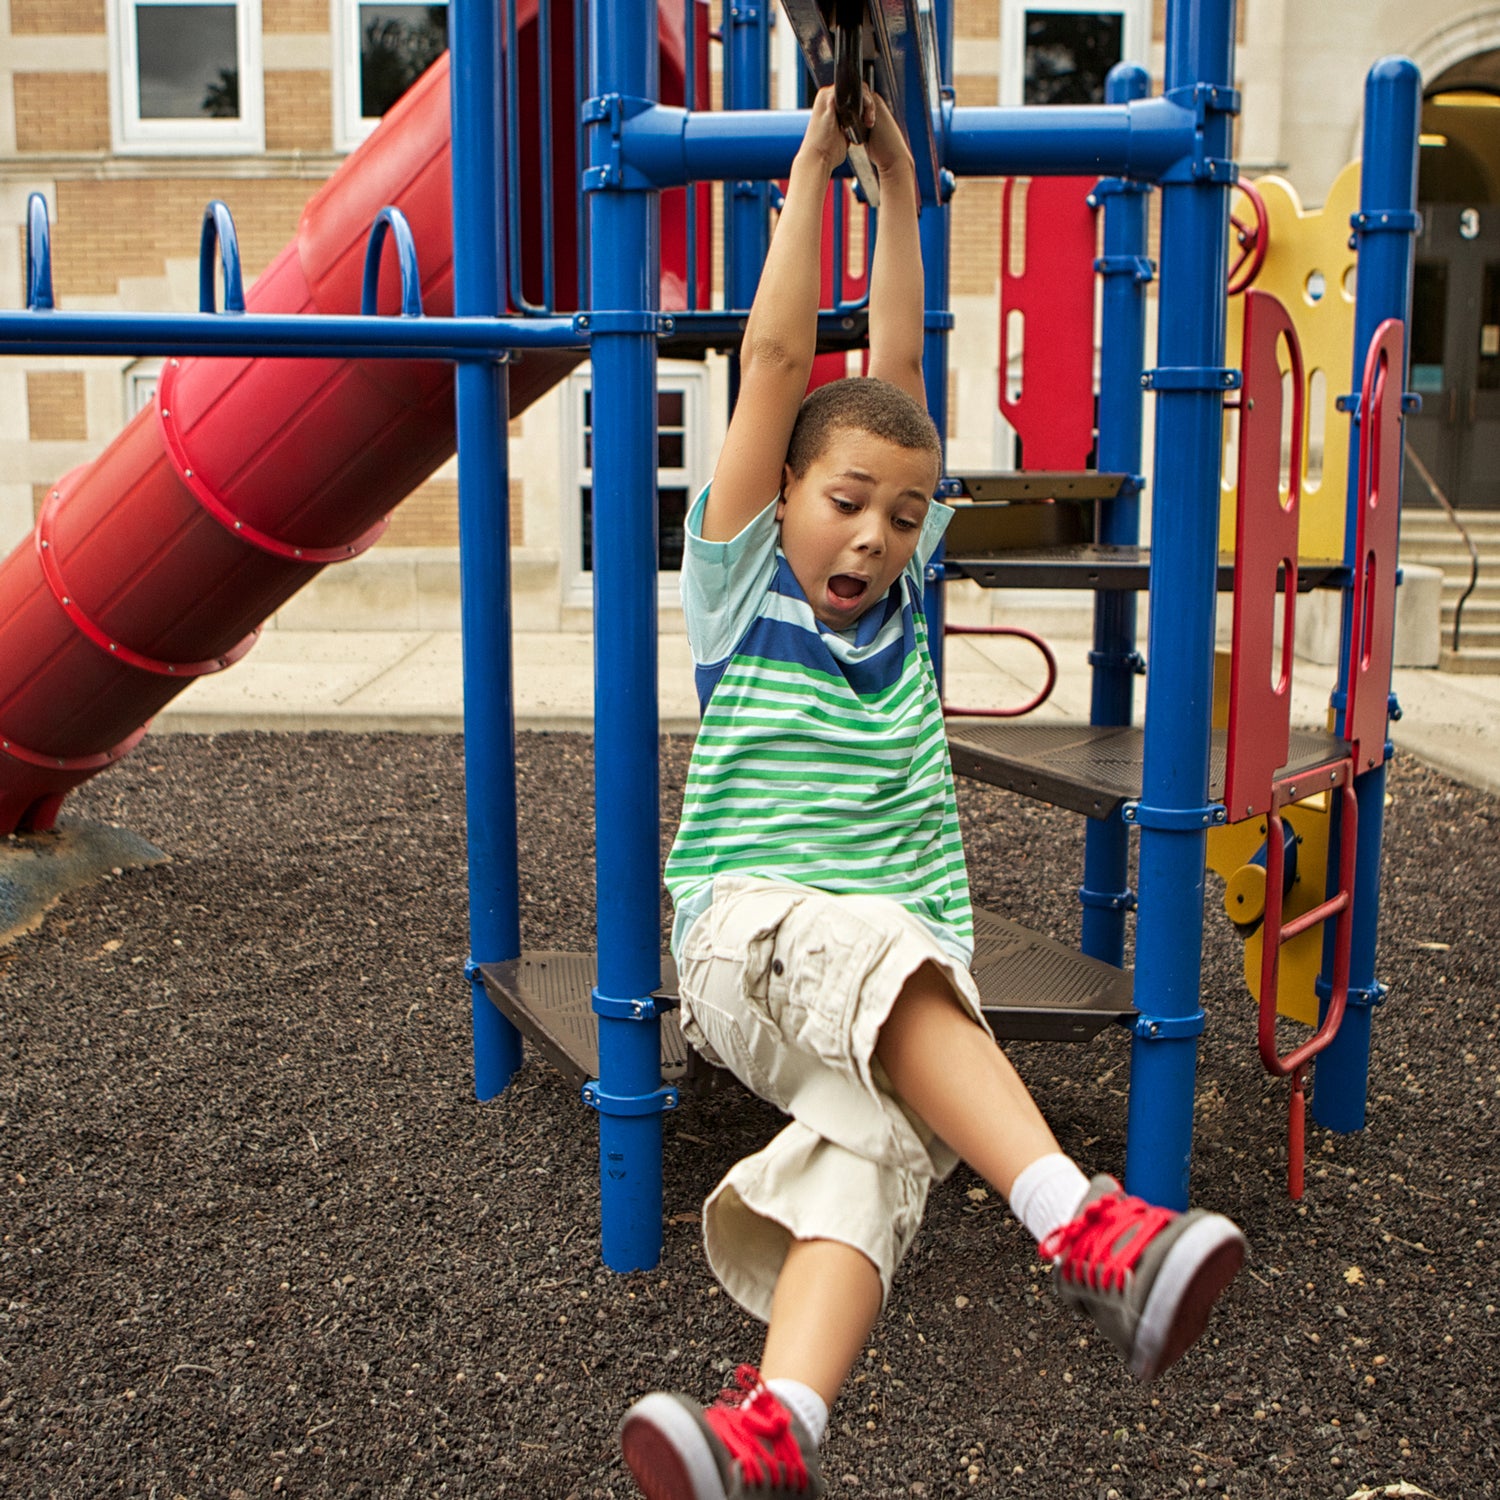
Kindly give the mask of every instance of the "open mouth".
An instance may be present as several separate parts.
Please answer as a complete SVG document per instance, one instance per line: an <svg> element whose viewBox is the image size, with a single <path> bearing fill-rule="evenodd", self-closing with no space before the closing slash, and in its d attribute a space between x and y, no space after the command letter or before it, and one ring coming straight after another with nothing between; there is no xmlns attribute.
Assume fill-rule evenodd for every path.
<svg viewBox="0 0 1500 1500"><path fill-rule="evenodd" d="M869 581L850 574L833 575L828 581L827 590L831 603L835 608L847 609L857 605L867 594L869 587Z"/></svg>

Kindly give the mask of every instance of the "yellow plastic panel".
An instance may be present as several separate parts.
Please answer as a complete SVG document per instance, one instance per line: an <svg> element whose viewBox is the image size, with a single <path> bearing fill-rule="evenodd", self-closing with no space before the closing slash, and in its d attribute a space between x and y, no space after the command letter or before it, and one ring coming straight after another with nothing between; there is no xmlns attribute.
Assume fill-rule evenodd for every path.
<svg viewBox="0 0 1500 1500"><path fill-rule="evenodd" d="M1265 887L1265 868L1249 863L1266 838L1266 818L1259 817L1208 829L1206 864L1225 880L1224 910L1245 936L1244 975L1250 994L1259 1000ZM1298 840L1296 880L1283 902L1284 921L1315 907L1323 899L1326 883L1330 818L1326 794L1320 794L1282 810ZM1323 925L1318 925L1282 946L1278 987L1278 1014L1311 1025L1317 1022L1318 1004L1314 985L1321 966ZM1227 693L1230 653L1222 649L1215 652L1213 725L1222 729L1227 718Z"/></svg>
<svg viewBox="0 0 1500 1500"><path fill-rule="evenodd" d="M1349 419L1333 403L1350 388L1354 331L1354 252L1350 247L1351 217L1359 205L1359 163L1344 167L1321 210L1304 211L1292 185L1274 175L1254 181L1267 209L1267 253L1253 285L1278 297L1296 326L1308 386L1299 557L1311 561L1343 560L1348 467ZM1228 440L1231 419L1226 414L1226 443L1221 502L1221 547L1226 552L1233 550L1236 503L1235 455ZM1229 302L1227 364L1239 368L1244 299L1233 296ZM1233 194L1232 203L1236 216L1247 217L1252 211L1243 194Z"/></svg>
<svg viewBox="0 0 1500 1500"><path fill-rule="evenodd" d="M1226 880L1225 910L1233 921L1258 914L1248 909L1259 899L1263 911L1264 872L1248 863L1265 839L1266 819L1258 818L1209 830L1207 863ZM1297 837L1297 876L1283 903L1283 921L1288 921L1320 904L1325 895L1330 817L1326 793L1285 808L1282 815ZM1315 982L1320 970L1324 924L1319 924L1282 945L1278 989L1278 1014L1313 1026L1319 1018ZM1263 927L1258 923L1244 943L1244 976L1249 992L1259 1001Z"/></svg>

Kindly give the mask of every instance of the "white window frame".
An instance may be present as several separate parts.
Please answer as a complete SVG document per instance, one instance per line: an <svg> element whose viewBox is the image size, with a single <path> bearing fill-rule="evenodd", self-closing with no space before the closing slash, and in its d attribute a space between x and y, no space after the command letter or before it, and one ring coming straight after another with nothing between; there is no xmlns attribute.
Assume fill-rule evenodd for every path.
<svg viewBox="0 0 1500 1500"><path fill-rule="evenodd" d="M331 0L331 30L334 58L332 73L333 133L335 150L353 151L369 136L380 122L378 118L364 118L361 113L361 32L359 22L360 0ZM453 0L436 0L451 7Z"/></svg>
<svg viewBox="0 0 1500 1500"><path fill-rule="evenodd" d="M1002 0L1000 35L1000 105L1019 106L1024 101L1025 69L1025 17L1029 11L1068 12L1090 14L1117 14L1123 17L1122 38L1122 60L1148 65L1151 40L1152 16L1151 0Z"/></svg>
<svg viewBox="0 0 1500 1500"><path fill-rule="evenodd" d="M109 0L106 10L110 60L111 123L114 151L120 154L231 155L264 152L265 146L261 0ZM185 118L180 120L142 119L140 109L135 11L140 2L160 5L221 3L235 11L237 52L240 62L239 119Z"/></svg>
<svg viewBox="0 0 1500 1500"><path fill-rule="evenodd" d="M563 606L590 607L593 599L593 575L583 569L581 489L592 482L592 471L584 462L584 393L591 389L591 372L587 364L571 374L565 384L562 423L564 489L561 496ZM658 363L657 391L682 391L684 398L684 467L660 471L659 487L687 488L689 505L711 476L708 430L710 407L710 372L705 363L695 361L663 360ZM680 606L678 571L659 572L658 605L671 608Z"/></svg>
<svg viewBox="0 0 1500 1500"><path fill-rule="evenodd" d="M127 422L153 403L163 364L163 359L152 357L135 361L126 367L123 373L124 377L125 418Z"/></svg>

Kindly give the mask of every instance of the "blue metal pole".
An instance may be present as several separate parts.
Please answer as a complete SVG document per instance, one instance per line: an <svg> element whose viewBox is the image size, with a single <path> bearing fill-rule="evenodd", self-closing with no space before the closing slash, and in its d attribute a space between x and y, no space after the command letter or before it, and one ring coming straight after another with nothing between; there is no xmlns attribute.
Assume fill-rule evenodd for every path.
<svg viewBox="0 0 1500 1500"><path fill-rule="evenodd" d="M951 195L955 184L951 173L939 172L937 201L922 203L919 216L919 231L924 274L925 321L923 367L927 404L945 451L948 428L948 369L949 335L954 321L950 306ZM929 564L924 587L924 609L928 630L929 649L938 683L943 683L945 602L941 547ZM945 88L950 84L953 25L951 0L937 0L933 13L938 50L938 76Z"/></svg>
<svg viewBox="0 0 1500 1500"><path fill-rule="evenodd" d="M1421 81L1416 65L1404 58L1385 58L1367 74L1360 210L1354 221L1359 266L1351 391L1359 393L1368 348L1380 324L1390 317L1409 322L1413 267ZM1376 933L1379 905L1386 774L1385 763L1355 779L1358 814L1353 922L1348 1002L1340 1030L1315 1063L1314 1117L1323 1127L1346 1132L1364 1127L1372 1011L1385 992L1375 977ZM1355 563L1359 438L1358 423L1351 423L1349 483L1345 543L1345 564ZM1349 678L1352 591L1345 590L1338 690L1335 701L1341 731ZM1318 988L1325 1010L1331 986L1333 923L1325 924L1324 958ZM1336 814L1330 833L1330 889L1336 888L1339 827ZM1404 369L1399 391L1406 389Z"/></svg>
<svg viewBox="0 0 1500 1500"><path fill-rule="evenodd" d="M584 106L588 167L585 176L591 240L589 318L592 340L595 787L597 872L598 976L592 1004L598 1020L600 1078L585 1087L584 1099L600 1113L602 1258L614 1270L649 1268L659 1260L662 1238L662 1111L676 1101L660 1076L660 1024L652 993L660 986L660 910L657 655L656 327L660 262L658 194L625 186L616 162L620 113L608 103L615 97L656 98L658 91L658 25L656 0L603 0L594 8L590 42L591 100Z"/></svg>
<svg viewBox="0 0 1500 1500"><path fill-rule="evenodd" d="M1151 275L1147 251L1147 185L1115 177L1100 182L1095 197L1104 206L1103 256L1097 268L1103 277L1097 462L1100 470L1138 476L1142 466L1143 402L1141 384L1145 345L1145 289ZM1135 902L1128 885L1128 830L1118 812L1105 820L1088 820L1085 833L1084 881L1079 893L1082 904L1082 948L1085 953L1118 966L1123 964L1126 914ZM1134 593L1114 590L1095 595L1091 722L1102 726L1132 723L1136 651L1137 603ZM1112 545L1135 545L1140 539L1140 491L1132 484L1101 513L1099 541ZM1121 64L1112 69L1106 84L1106 102L1121 104L1147 96L1150 76L1136 64Z"/></svg>
<svg viewBox="0 0 1500 1500"><path fill-rule="evenodd" d="M724 178L724 260L725 304L728 309L746 310L751 306L769 246L771 185L761 174L746 174ZM737 0L725 8L723 59L724 110L760 112L751 130L768 127L782 118L770 114L770 0ZM736 353L730 359L730 405L732 410L738 391L739 361ZM710 120L716 112L706 112L688 119Z"/></svg>
<svg viewBox="0 0 1500 1500"><path fill-rule="evenodd" d="M511 641L507 455L508 383L503 364L466 362L456 372L461 600L471 955L466 969L471 989L476 1096L486 1100L501 1091L521 1064L520 1036L488 999L475 967L520 955ZM502 309L503 269L500 50L496 9L482 0L454 0L450 18L455 305L458 315L497 316Z"/></svg>
<svg viewBox="0 0 1500 1500"><path fill-rule="evenodd" d="M1223 393L1232 378L1224 367L1227 233L1234 38L1234 0L1173 0L1167 14L1166 96L1200 113L1202 125L1194 151L1163 174L1158 366L1151 376L1157 399L1149 636L1150 654L1142 797L1125 812L1141 828L1135 990L1138 1017L1133 1045L1126 1174L1130 1192L1175 1209L1187 1205L1197 1044L1204 1022L1199 1003L1207 825L1223 817L1209 804L1208 785Z"/></svg>

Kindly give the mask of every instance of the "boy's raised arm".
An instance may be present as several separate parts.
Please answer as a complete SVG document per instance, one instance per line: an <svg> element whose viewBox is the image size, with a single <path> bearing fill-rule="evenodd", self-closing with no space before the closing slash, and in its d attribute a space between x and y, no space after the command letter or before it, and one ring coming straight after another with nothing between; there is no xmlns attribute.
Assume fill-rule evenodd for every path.
<svg viewBox="0 0 1500 1500"><path fill-rule="evenodd" d="M834 116L832 89L824 89L815 97L806 135L793 163L784 204L773 236L742 341L739 396L714 474L702 528L705 541L729 541L779 493L791 432L806 389L816 348L817 317L821 287L821 244L824 201L831 174L844 159L848 146Z"/></svg>
<svg viewBox="0 0 1500 1500"><path fill-rule="evenodd" d="M871 273L869 303L870 376L890 382L905 390L926 407L923 368L925 292L918 221L918 198L914 165L908 145L883 99L874 97L874 121L866 147L880 178L881 200Z"/></svg>

